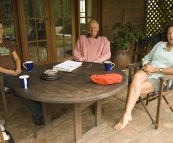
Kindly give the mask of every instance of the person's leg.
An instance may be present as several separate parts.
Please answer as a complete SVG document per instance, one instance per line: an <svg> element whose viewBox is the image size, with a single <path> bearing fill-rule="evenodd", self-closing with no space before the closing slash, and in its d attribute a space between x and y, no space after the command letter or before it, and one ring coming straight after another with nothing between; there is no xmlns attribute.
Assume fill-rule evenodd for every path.
<svg viewBox="0 0 173 143"><path fill-rule="evenodd" d="M42 116L43 118L43 115L42 104L39 102L28 99L23 97L19 95L16 96L20 96L19 97L28 108L31 112L33 116L34 119L39 120ZM12 89L12 85L14 77L10 75L6 74L3 74L4 86L9 88Z"/></svg>
<svg viewBox="0 0 173 143"><path fill-rule="evenodd" d="M10 75L2 73L0 74L3 76L4 86L10 88L11 90L12 86L12 85L14 77Z"/></svg>
<svg viewBox="0 0 173 143"><path fill-rule="evenodd" d="M28 99L19 95L19 97L28 108L31 112L34 119L40 119L43 115L42 104L39 102Z"/></svg>
<svg viewBox="0 0 173 143"><path fill-rule="evenodd" d="M147 80L147 74L143 71L141 71L143 70L139 71L135 74L132 82L130 86L129 92L127 98L126 106L125 111L122 117L119 122L115 125L114 129L119 130L123 129L128 123L131 119L132 121L132 115L131 117L132 110L134 107L140 95L140 94L145 92L148 93L154 91L153 87L152 86L149 82L145 81Z"/></svg>

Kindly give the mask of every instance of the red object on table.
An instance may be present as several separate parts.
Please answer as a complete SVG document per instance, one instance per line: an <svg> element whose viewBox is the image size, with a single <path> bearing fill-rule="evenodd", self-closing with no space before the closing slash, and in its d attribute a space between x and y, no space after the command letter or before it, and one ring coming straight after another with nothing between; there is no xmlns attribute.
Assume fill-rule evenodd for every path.
<svg viewBox="0 0 173 143"><path fill-rule="evenodd" d="M92 75L91 78L95 83L104 85L111 84L120 83L122 79L122 75L115 73L111 73L113 74L106 74L96 75Z"/></svg>

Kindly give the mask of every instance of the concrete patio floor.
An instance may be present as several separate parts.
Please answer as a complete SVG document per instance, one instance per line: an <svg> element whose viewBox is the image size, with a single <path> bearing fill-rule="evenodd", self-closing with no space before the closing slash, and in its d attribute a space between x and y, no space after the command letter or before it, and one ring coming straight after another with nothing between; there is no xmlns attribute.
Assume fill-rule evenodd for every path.
<svg viewBox="0 0 173 143"><path fill-rule="evenodd" d="M136 105L132 113L133 119L123 130L117 131L113 129L114 125L118 122L124 110L125 106L126 92L125 88L121 93L112 96L103 100L103 108L104 110L102 115L103 121L107 123L107 126L104 128L97 134L86 143L173 143L173 114L169 109L162 111L161 116L161 123L160 127L157 131L152 124L150 119L144 110L140 103ZM8 106L11 110L15 104L15 108L10 117L9 121L9 125L6 129L10 131L16 143L73 143L73 131L72 118L67 119L66 121L61 124L50 130L43 136L37 139L34 137L34 133L43 126L35 126L31 114L25 105L19 99L14 96L10 96L6 99L8 99ZM94 124L94 116L92 112L90 107L83 110L82 115L83 129L83 133L89 130ZM55 118L65 114L65 105L56 104L52 104L52 117ZM156 106L156 101L150 102L148 107L151 112L153 116L155 116ZM3 119L3 114L2 101L0 101L0 119ZM68 111L72 110L71 105L67 105ZM169 98L173 99L173 95L170 95Z"/></svg>

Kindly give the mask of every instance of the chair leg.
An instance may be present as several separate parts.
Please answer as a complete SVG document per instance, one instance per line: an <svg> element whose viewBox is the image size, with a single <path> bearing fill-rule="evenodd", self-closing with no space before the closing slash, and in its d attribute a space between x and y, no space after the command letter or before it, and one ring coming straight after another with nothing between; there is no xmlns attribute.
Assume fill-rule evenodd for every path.
<svg viewBox="0 0 173 143"><path fill-rule="evenodd" d="M5 126L7 126L8 122L7 123L8 117L8 111L6 99L5 95L6 97L5 93L3 96L2 94L2 100L4 109L5 119Z"/></svg>
<svg viewBox="0 0 173 143"><path fill-rule="evenodd" d="M2 100L3 105L4 109L5 119L5 125L7 125L8 113L7 105L6 101L6 97L4 89L4 85L3 78L1 75L0 80L0 89Z"/></svg>
<svg viewBox="0 0 173 143"><path fill-rule="evenodd" d="M155 128L157 128L157 124L156 123L150 114L143 101L141 97L139 95L139 99L142 104L148 115L152 121L153 125L154 123Z"/></svg>
<svg viewBox="0 0 173 143"><path fill-rule="evenodd" d="M159 94L158 99L157 109L156 116L156 120L157 128L156 129L160 128L159 127L160 121L160 114L161 108L162 96L161 97L162 94L163 93Z"/></svg>
<svg viewBox="0 0 173 143"><path fill-rule="evenodd" d="M149 101L149 96L148 98L149 95L147 93L146 105L148 105Z"/></svg>
<svg viewBox="0 0 173 143"><path fill-rule="evenodd" d="M169 103L164 95L163 94L163 98L167 104L168 106L169 104ZM173 112L173 111L172 107L169 107L172 112Z"/></svg>
<svg viewBox="0 0 173 143"><path fill-rule="evenodd" d="M157 99L157 96L153 96L152 97L153 93L149 93L148 95L147 93L146 104L147 106L149 102L154 100Z"/></svg>

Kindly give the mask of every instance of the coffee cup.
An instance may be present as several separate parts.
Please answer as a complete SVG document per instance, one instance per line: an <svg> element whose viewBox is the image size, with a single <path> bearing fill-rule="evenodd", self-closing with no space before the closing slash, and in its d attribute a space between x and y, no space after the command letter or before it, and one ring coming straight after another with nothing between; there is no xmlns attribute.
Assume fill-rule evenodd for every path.
<svg viewBox="0 0 173 143"><path fill-rule="evenodd" d="M29 70L29 72L33 70L33 61L28 61L24 63L23 62L23 66L28 72Z"/></svg>
<svg viewBox="0 0 173 143"><path fill-rule="evenodd" d="M105 67L105 71L109 71L116 65L110 61L105 61L104 63Z"/></svg>
<svg viewBox="0 0 173 143"><path fill-rule="evenodd" d="M19 77L21 85L21 87L27 89L29 86L29 75L23 75Z"/></svg>

